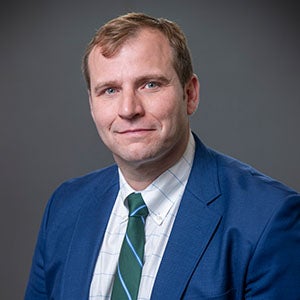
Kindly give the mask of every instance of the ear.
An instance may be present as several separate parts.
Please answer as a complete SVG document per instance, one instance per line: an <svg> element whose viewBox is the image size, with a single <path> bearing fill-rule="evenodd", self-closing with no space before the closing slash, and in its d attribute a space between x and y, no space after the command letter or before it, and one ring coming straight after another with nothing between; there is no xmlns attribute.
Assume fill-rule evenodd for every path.
<svg viewBox="0 0 300 300"><path fill-rule="evenodd" d="M187 107L187 113L188 115L192 115L197 109L199 103L199 99L200 85L198 78L196 74L193 74L193 75L190 80L186 83L184 90Z"/></svg>

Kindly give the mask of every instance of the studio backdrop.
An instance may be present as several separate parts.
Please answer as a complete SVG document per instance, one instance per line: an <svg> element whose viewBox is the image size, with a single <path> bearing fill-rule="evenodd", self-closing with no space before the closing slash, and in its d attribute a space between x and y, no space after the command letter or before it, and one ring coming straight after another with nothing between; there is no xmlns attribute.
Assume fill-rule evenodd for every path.
<svg viewBox="0 0 300 300"><path fill-rule="evenodd" d="M104 0L76 1L65 0L53 1L33 1L13 1L1 7L1 48L0 63L1 107L0 111L1 151L0 163L1 181L0 197L1 205L1 263L0 298L16 300L23 297L39 226L46 203L54 189L62 182L70 178L79 176L112 163L112 158L99 139L91 119L86 88L81 72L81 58L87 44L99 26L112 18L130 11L142 12L158 17L168 18L178 23L186 34L192 54L194 69L201 82L200 104L197 113L192 116L192 128L206 144L252 165L259 170L300 191L300 145L299 132L300 92L300 64L299 60L300 46L299 5L297 1L141 1L127 0L108 1Z"/></svg>

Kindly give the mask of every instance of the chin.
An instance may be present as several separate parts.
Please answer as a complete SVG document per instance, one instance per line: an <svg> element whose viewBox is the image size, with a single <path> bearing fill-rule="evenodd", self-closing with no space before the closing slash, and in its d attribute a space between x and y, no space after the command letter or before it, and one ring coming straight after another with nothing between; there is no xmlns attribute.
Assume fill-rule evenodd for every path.
<svg viewBox="0 0 300 300"><path fill-rule="evenodd" d="M158 159L158 155L157 154L149 153L142 153L142 151L131 151L131 152L126 154L126 153L119 154L117 153L114 155L116 162L121 161L128 164L140 164L149 162L154 161Z"/></svg>

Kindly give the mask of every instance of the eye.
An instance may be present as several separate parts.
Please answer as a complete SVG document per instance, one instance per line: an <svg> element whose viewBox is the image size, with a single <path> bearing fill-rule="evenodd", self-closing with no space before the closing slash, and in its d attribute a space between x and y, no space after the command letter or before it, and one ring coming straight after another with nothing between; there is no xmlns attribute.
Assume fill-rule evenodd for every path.
<svg viewBox="0 0 300 300"><path fill-rule="evenodd" d="M158 87L159 85L157 82L151 81L149 83L148 81L145 85L145 88L152 89Z"/></svg>
<svg viewBox="0 0 300 300"><path fill-rule="evenodd" d="M105 93L109 95L114 94L117 92L117 89L113 88L107 88L105 91Z"/></svg>

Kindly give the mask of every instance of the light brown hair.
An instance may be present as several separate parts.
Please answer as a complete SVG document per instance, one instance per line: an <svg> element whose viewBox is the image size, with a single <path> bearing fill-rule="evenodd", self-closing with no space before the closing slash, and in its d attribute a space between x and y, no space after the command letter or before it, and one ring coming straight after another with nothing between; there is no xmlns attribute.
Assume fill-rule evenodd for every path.
<svg viewBox="0 0 300 300"><path fill-rule="evenodd" d="M90 88L90 77L88 65L88 57L95 46L100 47L102 55L106 57L111 57L118 52L125 41L131 37L133 37L142 29L149 28L158 30L164 34L169 41L170 45L173 50L174 55L173 60L173 65L183 87L193 75L193 71L190 53L187 44L186 39L184 34L177 24L164 18L156 18L140 13L128 13L128 14L120 16L112 20L100 27L93 38L88 45L84 54L82 66L83 73L89 90Z"/></svg>

